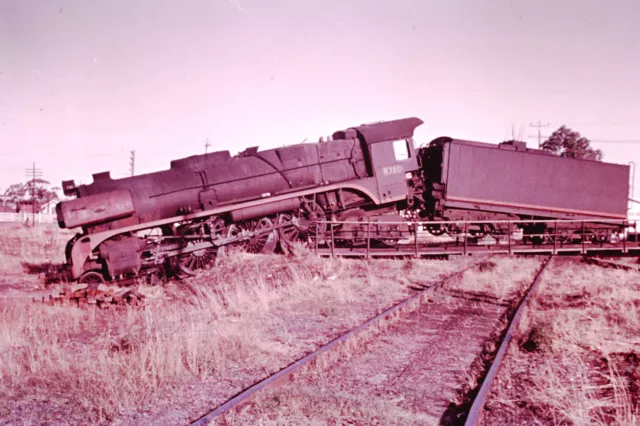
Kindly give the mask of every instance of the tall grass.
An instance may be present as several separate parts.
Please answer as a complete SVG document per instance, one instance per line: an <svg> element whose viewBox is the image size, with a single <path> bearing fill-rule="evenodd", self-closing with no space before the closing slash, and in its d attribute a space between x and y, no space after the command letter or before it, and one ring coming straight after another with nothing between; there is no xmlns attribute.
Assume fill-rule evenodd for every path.
<svg viewBox="0 0 640 426"><path fill-rule="evenodd" d="M19 420L18 407L28 405L36 424L56 413L67 422L109 422L127 418L143 409L151 410L163 400L183 408L183 420L193 415L187 395L197 386L205 386L209 404L226 398L243 387L278 369L407 295L409 280L424 281L433 280L460 267L460 263L443 261L386 261L374 262L320 259L306 252L295 256L260 256L228 252L215 268L187 281L169 283L163 287L141 288L148 296L145 307L110 310L86 309L71 306L51 306L16 300L0 299L0 401L12 421ZM25 258L46 259L47 254L38 231L17 230L20 242L0 239L11 251L2 255L15 265ZM22 268L8 272L24 275Z"/></svg>
<svg viewBox="0 0 640 426"><path fill-rule="evenodd" d="M519 345L512 346L493 393L492 412L501 411L520 418L557 424L596 425L635 425L640 423L640 273L608 269L557 260L558 265L545 274L537 295L523 317L519 329ZM520 407L527 407L524 413Z"/></svg>

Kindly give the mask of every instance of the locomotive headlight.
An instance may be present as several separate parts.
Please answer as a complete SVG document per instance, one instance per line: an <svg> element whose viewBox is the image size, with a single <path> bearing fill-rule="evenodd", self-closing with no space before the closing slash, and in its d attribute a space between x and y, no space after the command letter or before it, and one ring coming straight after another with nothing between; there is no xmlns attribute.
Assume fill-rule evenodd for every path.
<svg viewBox="0 0 640 426"><path fill-rule="evenodd" d="M405 174L405 178L408 180L412 179L412 174L411 172L408 172Z"/></svg>

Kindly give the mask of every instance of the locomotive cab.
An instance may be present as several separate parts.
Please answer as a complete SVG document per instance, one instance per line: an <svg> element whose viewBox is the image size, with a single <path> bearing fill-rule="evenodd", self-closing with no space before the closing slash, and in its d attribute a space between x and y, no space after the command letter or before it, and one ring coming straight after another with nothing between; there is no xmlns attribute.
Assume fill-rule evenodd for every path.
<svg viewBox="0 0 640 426"><path fill-rule="evenodd" d="M391 141L388 141L372 144L370 146L373 170L377 181L380 198L383 202L396 200L400 197L406 197L407 193L407 174L416 171L419 167L417 158L412 138Z"/></svg>
<svg viewBox="0 0 640 426"><path fill-rule="evenodd" d="M382 203L397 201L407 197L408 193L407 182L407 176L419 169L419 164L413 141L413 135L415 128L424 123L419 119L414 117L405 119L391 121L380 123L366 124L355 128L361 140L367 147L372 170L376 180L380 199Z"/></svg>

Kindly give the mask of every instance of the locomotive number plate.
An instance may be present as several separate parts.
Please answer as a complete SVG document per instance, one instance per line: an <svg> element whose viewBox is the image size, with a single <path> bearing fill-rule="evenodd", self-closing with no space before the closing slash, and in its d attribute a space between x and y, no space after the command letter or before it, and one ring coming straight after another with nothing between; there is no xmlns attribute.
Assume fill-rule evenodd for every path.
<svg viewBox="0 0 640 426"><path fill-rule="evenodd" d="M395 165L391 166L388 166L382 167L382 175L387 176L399 174L403 174L404 170L403 166L399 165Z"/></svg>

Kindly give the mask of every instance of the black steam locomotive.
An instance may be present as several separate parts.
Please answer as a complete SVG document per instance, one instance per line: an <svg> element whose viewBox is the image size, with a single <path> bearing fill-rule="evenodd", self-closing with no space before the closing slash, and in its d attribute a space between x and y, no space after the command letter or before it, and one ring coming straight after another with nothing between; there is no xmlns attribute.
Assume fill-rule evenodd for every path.
<svg viewBox="0 0 640 426"><path fill-rule="evenodd" d="M528 149L522 142L507 142L499 145L439 138L423 148L415 149L413 139L414 129L423 123L418 117L363 125L336 132L326 141L294 145L263 151L254 146L232 157L227 150L172 161L168 170L121 179L112 179L108 172L95 174L93 184L76 186L73 181L63 181L63 193L77 198L57 204L59 227L83 229L66 246L66 278L87 283L129 279L140 276L193 275L197 270L212 266L220 246L239 245L252 252L263 252L287 247L295 242L321 239L329 230L335 244L356 245L362 242L365 223L375 222L379 244L392 245L405 235L408 228L397 224L409 220L439 221L426 229L434 235L460 232L454 223L461 220L532 219L625 219L629 172L627 166L557 157L545 152ZM508 232L494 225L478 223L471 230L477 234ZM524 231L539 232L536 224Z"/></svg>

